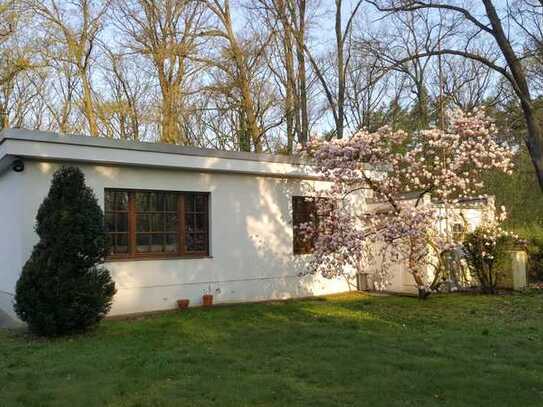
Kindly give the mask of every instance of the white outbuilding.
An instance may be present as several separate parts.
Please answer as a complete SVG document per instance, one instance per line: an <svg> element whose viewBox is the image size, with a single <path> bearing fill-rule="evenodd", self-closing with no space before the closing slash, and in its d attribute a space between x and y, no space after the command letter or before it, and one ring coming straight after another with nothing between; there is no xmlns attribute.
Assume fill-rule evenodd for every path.
<svg viewBox="0 0 543 407"><path fill-rule="evenodd" d="M49 190L52 174L63 165L75 165L83 171L105 213L106 225L112 241L111 255L106 262L118 289L110 315L144 312L175 308L177 299L189 299L191 305L200 305L204 293L213 294L215 303L239 302L291 298L343 292L353 288L354 276L343 279L329 280L319 276L300 277L306 255L297 246L292 217L304 217L304 204L301 198L307 188L326 188L326 182L321 181L310 167L287 156L221 151L188 147L142 143L14 129L7 129L0 133L0 308L4 319L15 318L12 305L16 281L37 240L34 229L37 210ZM299 213L293 215L293 202Z"/></svg>
<svg viewBox="0 0 543 407"><path fill-rule="evenodd" d="M106 228L112 247L106 262L118 289L110 315L117 315L173 309L179 299L189 299L191 305L201 305L203 294L211 294L215 303L243 302L301 297L338 293L356 289L361 282L353 272L346 272L343 278L327 279L319 275L302 275L311 251L294 225L305 222L314 208L304 195L330 187L309 165L288 156L235 152L67 135L18 129L7 129L0 132L0 327L18 321L12 309L16 281L38 238L34 230L37 210L48 192L53 173L65 164L81 168L104 211ZM412 278L399 264L389 291L416 291ZM368 210L370 193L362 190L356 199L357 210ZM472 204L469 208L470 230L481 221L481 210Z"/></svg>

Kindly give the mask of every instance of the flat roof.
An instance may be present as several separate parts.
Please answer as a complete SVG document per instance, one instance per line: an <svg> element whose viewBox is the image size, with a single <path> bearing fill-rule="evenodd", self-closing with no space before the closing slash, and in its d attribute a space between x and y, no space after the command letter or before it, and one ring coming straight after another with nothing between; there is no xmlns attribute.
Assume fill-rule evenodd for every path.
<svg viewBox="0 0 543 407"><path fill-rule="evenodd" d="M76 135L65 135L57 133L22 129L5 129L0 132L0 174L8 169L13 161L18 158L29 160L66 163L140 167L209 172L232 173L282 178L323 179L321 173L310 163L298 157L257 153L224 151L195 147L131 141Z"/></svg>
<svg viewBox="0 0 543 407"><path fill-rule="evenodd" d="M0 145L6 140L15 140L40 142L113 149L171 154L187 156L191 156L240 160L262 162L297 164L305 164L299 157L273 154L229 151L178 145L147 142L139 142L117 139L112 139L101 137L95 137L80 135L71 135L44 131L21 129L10 129L0 130Z"/></svg>

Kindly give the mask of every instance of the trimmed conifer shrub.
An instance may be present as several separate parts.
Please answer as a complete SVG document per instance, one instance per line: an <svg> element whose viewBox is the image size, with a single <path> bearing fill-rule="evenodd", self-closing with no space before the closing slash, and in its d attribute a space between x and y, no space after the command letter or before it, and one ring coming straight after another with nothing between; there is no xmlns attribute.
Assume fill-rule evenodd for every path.
<svg viewBox="0 0 543 407"><path fill-rule="evenodd" d="M75 167L63 167L54 174L49 192L38 211L36 221L36 229L39 239L29 259L24 266L16 287L15 310L19 317L28 324L30 330L39 335L48 336L58 336L82 331L98 323L110 309L113 297L116 291L108 270L103 267L103 262L106 252L106 236L104 230L103 213L92 190L85 183L85 178L81 170Z"/></svg>

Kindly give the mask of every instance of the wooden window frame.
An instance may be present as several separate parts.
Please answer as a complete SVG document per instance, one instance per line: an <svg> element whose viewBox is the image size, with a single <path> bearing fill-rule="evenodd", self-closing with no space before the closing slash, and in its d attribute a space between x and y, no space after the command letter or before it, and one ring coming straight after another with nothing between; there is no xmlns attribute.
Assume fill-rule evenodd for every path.
<svg viewBox="0 0 543 407"><path fill-rule="evenodd" d="M210 257L210 217L211 213L210 208L210 193L202 191L179 191L157 190L125 189L113 188L105 188L104 193L113 192L124 192L128 194L128 252L125 254L114 254L106 256L105 260L109 262L120 261L152 260L169 259L205 258ZM177 221L177 250L171 253L163 252L137 253L137 220L136 193L168 193L177 195L177 205L176 209ZM201 251L187 251L186 246L186 236L187 238L185 212L186 198L191 194L201 194L207 196L207 202L205 214L207 215L205 224L206 228L205 233L207 237L207 250ZM105 202L104 198L104 213L106 213ZM111 232L106 231L107 235Z"/></svg>

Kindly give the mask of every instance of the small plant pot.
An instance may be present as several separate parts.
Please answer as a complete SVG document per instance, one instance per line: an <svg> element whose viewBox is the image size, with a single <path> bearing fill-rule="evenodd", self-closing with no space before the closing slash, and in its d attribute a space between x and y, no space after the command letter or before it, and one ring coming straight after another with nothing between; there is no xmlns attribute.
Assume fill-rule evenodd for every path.
<svg viewBox="0 0 543 407"><path fill-rule="evenodd" d="M202 298L203 306L212 306L213 304L213 295L209 294L204 294Z"/></svg>
<svg viewBox="0 0 543 407"><path fill-rule="evenodd" d="M187 299L179 299L181 300L177 300L177 305L179 309L184 309L188 308L189 304L189 300Z"/></svg>

